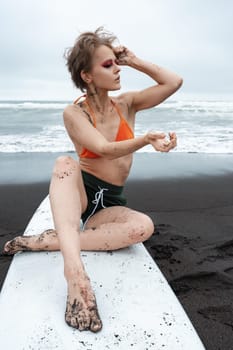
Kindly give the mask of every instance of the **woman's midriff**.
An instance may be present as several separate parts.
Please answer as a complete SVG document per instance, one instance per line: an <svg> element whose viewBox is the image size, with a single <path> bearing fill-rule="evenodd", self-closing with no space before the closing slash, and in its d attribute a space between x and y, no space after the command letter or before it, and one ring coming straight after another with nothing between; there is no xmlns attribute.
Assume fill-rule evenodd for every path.
<svg viewBox="0 0 233 350"><path fill-rule="evenodd" d="M129 174L132 163L133 156L131 154L126 156L118 158L113 160L109 160L104 158L99 158L93 159L83 158L79 160L80 166L82 170L91 174L105 181L119 186L123 186Z"/></svg>

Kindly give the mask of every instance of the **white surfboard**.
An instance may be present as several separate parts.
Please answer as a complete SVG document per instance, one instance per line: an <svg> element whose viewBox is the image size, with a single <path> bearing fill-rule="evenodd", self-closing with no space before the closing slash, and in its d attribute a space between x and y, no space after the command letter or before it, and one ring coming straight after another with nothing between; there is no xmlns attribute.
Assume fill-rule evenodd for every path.
<svg viewBox="0 0 233 350"><path fill-rule="evenodd" d="M60 252L23 252L15 254L0 295L0 345L3 350L54 350L127 350L131 349L140 350L168 350L203 350L204 347L184 310L159 269L142 244L137 244L128 248L113 252L82 252L82 258L96 295L100 315L103 322L103 329L97 334L86 331L81 332L68 326L64 320L66 301L66 284L63 274L63 260ZM26 230L25 235L36 234L53 226L48 197L41 204L33 216Z"/></svg>

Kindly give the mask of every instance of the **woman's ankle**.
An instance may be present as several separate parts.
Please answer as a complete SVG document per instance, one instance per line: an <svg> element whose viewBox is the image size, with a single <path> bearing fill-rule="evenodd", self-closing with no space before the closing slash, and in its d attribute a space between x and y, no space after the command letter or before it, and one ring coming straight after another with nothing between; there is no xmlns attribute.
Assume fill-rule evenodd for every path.
<svg viewBox="0 0 233 350"><path fill-rule="evenodd" d="M85 276L85 272L84 267L81 261L80 262L70 263L65 265L64 270L64 275L67 281L74 279L81 278Z"/></svg>

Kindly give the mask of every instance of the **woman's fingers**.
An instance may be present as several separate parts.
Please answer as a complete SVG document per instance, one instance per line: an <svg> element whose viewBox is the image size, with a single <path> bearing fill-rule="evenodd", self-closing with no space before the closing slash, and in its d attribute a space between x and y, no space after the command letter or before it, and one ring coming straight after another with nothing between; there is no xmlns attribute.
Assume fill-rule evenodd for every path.
<svg viewBox="0 0 233 350"><path fill-rule="evenodd" d="M121 53L125 51L126 49L126 47L122 46L116 46L118 47L114 47L113 50L116 55Z"/></svg>
<svg viewBox="0 0 233 350"><path fill-rule="evenodd" d="M155 149L157 151L164 152L168 152L172 149L176 147L177 143L177 137L175 132L169 132L169 139L167 138L165 133L156 131L150 131L147 136L150 143Z"/></svg>
<svg viewBox="0 0 233 350"><path fill-rule="evenodd" d="M117 46L119 47L115 47L113 50L116 57L116 63L119 65L129 65L131 61L135 56L135 55L124 46Z"/></svg>
<svg viewBox="0 0 233 350"><path fill-rule="evenodd" d="M176 133L172 132L169 133L169 140L165 138L167 136L163 133L155 132L154 133L152 132L150 136L151 136L151 143L155 150L162 152L168 152L172 149L176 147L177 143L177 138Z"/></svg>
<svg viewBox="0 0 233 350"><path fill-rule="evenodd" d="M156 131L150 131L148 135L150 140L153 141L157 139L164 139L166 136L166 134L162 132Z"/></svg>

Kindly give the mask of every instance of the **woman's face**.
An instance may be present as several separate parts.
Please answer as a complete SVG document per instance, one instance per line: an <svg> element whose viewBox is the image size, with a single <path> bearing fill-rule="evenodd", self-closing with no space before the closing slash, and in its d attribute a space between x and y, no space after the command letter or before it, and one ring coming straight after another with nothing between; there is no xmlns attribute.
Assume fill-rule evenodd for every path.
<svg viewBox="0 0 233 350"><path fill-rule="evenodd" d="M116 57L112 49L104 45L103 45L98 48L95 51L92 62L92 68L89 74L91 78L91 81L96 88L104 89L111 91L117 90L121 88L120 81L120 67L116 63Z"/></svg>

